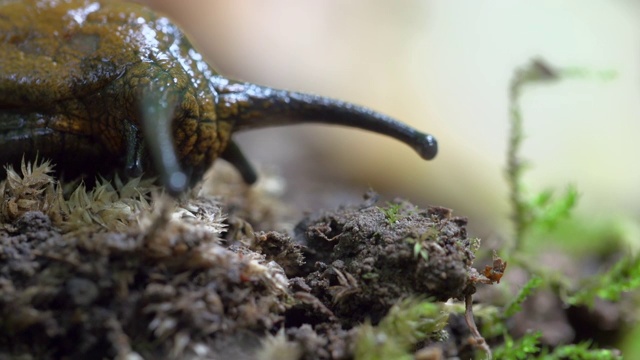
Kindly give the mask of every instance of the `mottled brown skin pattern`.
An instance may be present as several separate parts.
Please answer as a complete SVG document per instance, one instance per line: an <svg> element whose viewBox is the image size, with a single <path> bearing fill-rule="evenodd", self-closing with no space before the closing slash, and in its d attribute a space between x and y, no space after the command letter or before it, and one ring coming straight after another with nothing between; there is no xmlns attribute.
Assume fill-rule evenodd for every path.
<svg viewBox="0 0 640 360"><path fill-rule="evenodd" d="M313 122L352 126L388 135L409 144L425 159L434 158L438 145L432 135L421 133L391 118L359 106L318 96L296 93L228 80L214 72L193 48L180 30L167 19L138 4L115 1L68 0L26 1L0 0L0 163L18 163L24 154L29 160L37 155L52 159L61 171L72 176L123 170L128 175L158 175L171 193L179 193L198 180L217 157L223 157L233 163L247 182L255 181L255 173L231 138L232 132L261 127Z"/></svg>
<svg viewBox="0 0 640 360"><path fill-rule="evenodd" d="M106 160L122 162L127 150L124 135L128 126L141 127L139 100L142 92L151 87L174 89L170 95L181 98L174 114L174 138L181 164L191 168L206 168L219 155L229 139L232 123L216 117L214 99L216 95L207 78L215 75L200 58L177 27L148 9L134 4L109 1L90 1L52 2L53 6L38 6L37 0L4 3L0 11L0 104L0 124L4 136L0 137L0 147L4 150L0 162L11 162L25 152L31 157L37 150L42 157L55 158L64 169L67 162Z"/></svg>

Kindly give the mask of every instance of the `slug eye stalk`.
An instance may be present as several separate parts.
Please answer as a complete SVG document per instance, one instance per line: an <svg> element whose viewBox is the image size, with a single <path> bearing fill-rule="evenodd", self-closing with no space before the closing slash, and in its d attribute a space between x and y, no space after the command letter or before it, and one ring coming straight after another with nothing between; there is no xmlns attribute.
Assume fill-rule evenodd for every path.
<svg viewBox="0 0 640 360"><path fill-rule="evenodd" d="M249 83L229 82L222 86L220 104L233 108L238 115L235 121L234 131L240 131L264 127L291 125L309 123L321 123L359 128L392 137L410 146L425 160L432 160L436 155L438 150L437 141L432 135L421 132L395 119L367 108L342 101L320 96L273 89ZM235 111L224 111L229 114Z"/></svg>
<svg viewBox="0 0 640 360"><path fill-rule="evenodd" d="M181 169L174 145L174 139L172 133L172 125L175 109L179 102L172 90L171 86L151 86L143 89L141 105L141 113L143 132L146 145L150 153L153 162L167 191L172 195L176 196L185 191L189 184L188 175Z"/></svg>

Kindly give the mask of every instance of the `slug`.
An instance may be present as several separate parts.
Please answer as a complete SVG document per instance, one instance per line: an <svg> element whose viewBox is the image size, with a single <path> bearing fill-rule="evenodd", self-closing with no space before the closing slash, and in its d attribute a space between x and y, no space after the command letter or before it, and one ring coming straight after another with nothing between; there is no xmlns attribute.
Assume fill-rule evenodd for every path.
<svg viewBox="0 0 640 360"><path fill-rule="evenodd" d="M0 163L15 163L24 157L40 156L51 159L64 174L84 175L120 171L129 176L158 176L170 194L179 194L198 181L216 158L222 158L234 165L247 183L256 181L255 172L231 137L236 132L263 127L316 122L355 127L391 136L409 145L424 159L431 159L437 154L437 143L433 136L418 131L389 117L360 106L324 97L275 89L225 78L212 69L192 46L181 30L168 19L139 4L104 0L0 0Z"/></svg>

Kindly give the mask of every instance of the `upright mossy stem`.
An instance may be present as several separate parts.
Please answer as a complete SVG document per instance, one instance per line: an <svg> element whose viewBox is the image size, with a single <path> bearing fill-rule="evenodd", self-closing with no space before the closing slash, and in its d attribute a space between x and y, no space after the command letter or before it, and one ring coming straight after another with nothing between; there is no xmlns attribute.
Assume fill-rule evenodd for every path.
<svg viewBox="0 0 640 360"><path fill-rule="evenodd" d="M532 228L540 227L541 223L554 224L560 219L567 216L576 203L577 197L577 190L573 187L569 187L563 197L552 201L550 192L542 192L537 198L527 199L523 183L523 174L527 164L520 156L521 147L524 137L523 125L520 104L521 93L524 87L533 84L575 78L579 79L588 78L604 81L608 81L616 77L616 72L608 70L597 71L574 67L558 69L539 59L535 59L527 65L517 70L512 79L509 90L510 122L509 140L508 144L506 176L510 192L509 197L512 210L511 219L514 225L514 239L510 250L515 253L522 249L526 237ZM557 214L551 213L555 209Z"/></svg>
<svg viewBox="0 0 640 360"><path fill-rule="evenodd" d="M527 163L521 159L519 152L524 138L521 111L519 102L522 89L529 84L572 78L593 78L606 81L612 79L616 73L609 71L595 71L576 68L556 69L539 60L535 60L526 66L516 71L512 80L509 93L511 125L506 173L510 189L510 199L513 213L514 239L508 257L521 268L530 274L530 279L520 290L516 296L499 310L492 313L486 318L483 325L491 337L504 335L504 343L496 348L497 358L596 358L617 359L621 358L619 351L615 350L592 348L591 340L575 344L561 345L551 349L543 345L538 331L530 333L515 341L508 335L506 325L508 319L522 310L522 304L537 289L541 287L549 288L563 300L565 306L588 305L597 297L612 300L605 295L606 290L612 290L611 294L615 299L623 292L637 287L640 281L635 281L639 276L630 275L633 280L629 282L619 273L593 274L588 277L588 282L578 283L579 290L570 296L572 286L566 278L556 270L543 268L530 253L522 250L528 237L535 231L543 230L547 231L570 214L577 200L577 190L570 186L562 196L556 198L551 190L542 191L532 196L526 192L523 183L523 176ZM640 269L638 258L626 258L615 265L629 276L631 268Z"/></svg>
<svg viewBox="0 0 640 360"><path fill-rule="evenodd" d="M524 190L522 182L522 176L527 164L520 156L520 152L524 136L521 111L519 101L523 87L534 83L545 82L559 79L556 70L541 60L534 60L523 68L516 70L511 82L509 90L509 119L510 125L507 158L506 178L510 190L509 195L511 206L513 212L511 216L515 229L513 245L513 250L518 251L522 245L530 222L529 217L527 203L524 197Z"/></svg>

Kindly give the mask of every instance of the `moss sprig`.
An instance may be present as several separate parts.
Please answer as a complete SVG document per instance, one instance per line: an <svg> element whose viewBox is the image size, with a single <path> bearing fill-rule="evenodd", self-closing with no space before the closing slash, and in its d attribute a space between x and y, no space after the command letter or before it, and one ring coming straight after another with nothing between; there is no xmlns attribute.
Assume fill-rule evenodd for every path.
<svg viewBox="0 0 640 360"><path fill-rule="evenodd" d="M556 70L541 60L535 60L526 66L516 71L511 81L509 94L510 110L510 128L507 155L507 162L506 175L509 188L509 195L512 211L511 219L514 225L513 252L521 249L530 230L535 227L541 227L551 228L561 219L567 217L577 200L577 190L573 187L569 187L566 192L558 197L554 197L553 191L547 190L533 196L529 196L525 188L523 176L528 167L528 162L520 156L521 147L524 140L523 120L520 102L520 98L524 87L534 84L560 80L560 76Z"/></svg>
<svg viewBox="0 0 640 360"><path fill-rule="evenodd" d="M618 301L624 293L635 290L640 289L640 256L634 255L624 257L615 263L608 271L589 278L586 282L581 284L580 288L573 294L566 299L567 303L573 305L583 305L592 307L596 298L612 301Z"/></svg>
<svg viewBox="0 0 640 360"><path fill-rule="evenodd" d="M399 302L390 309L388 314L383 318L377 326L366 323L358 327L355 345L355 359L379 360L388 359L415 359L409 350L419 342L431 337L441 337L443 329L448 324L449 312L445 310L445 305L427 300L406 299Z"/></svg>

